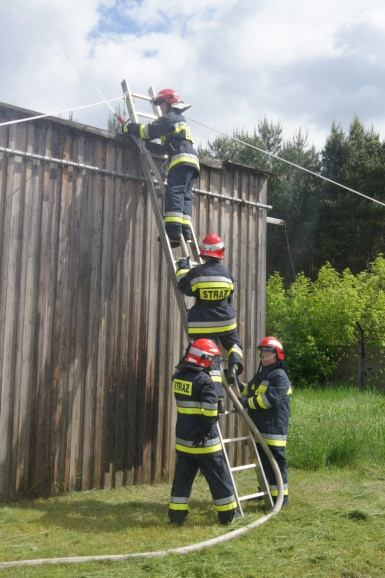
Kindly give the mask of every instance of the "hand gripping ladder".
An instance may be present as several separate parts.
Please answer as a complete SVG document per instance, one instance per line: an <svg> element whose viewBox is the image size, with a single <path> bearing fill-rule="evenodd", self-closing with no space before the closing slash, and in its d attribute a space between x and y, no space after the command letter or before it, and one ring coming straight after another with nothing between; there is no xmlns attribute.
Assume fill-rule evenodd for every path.
<svg viewBox="0 0 385 578"><path fill-rule="evenodd" d="M226 411L223 416L239 413L248 426L247 434L231 438L224 438L218 425L218 431L226 461L234 487L235 497L241 516L244 516L242 502L263 497L267 506L272 507L272 500L269 489L259 456L255 440L255 426L239 402L236 395L227 382L222 368L222 378L224 386L229 396L233 401L236 409L232 411ZM168 262L169 268L173 272L172 279L183 321L184 328L187 336L187 310L184 298L177 286L175 258L164 226L162 211L165 194L165 186L161 173L153 156L147 149L140 138L132 137L139 149L142 168L149 193L158 228L160 241ZM152 99L155 95L154 87L149 88L147 95L131 92L125 79L121 83L128 114L131 121L137 123L139 117L155 120L160 116L160 108L152 104ZM234 473L249 469L255 470L261 491L240 496L234 478ZM252 462L243 465L231 466L227 448L230 443L246 442L253 456ZM183 257L191 257L190 265L195 266L202 263L199 253L199 247L193 226L191 223L192 239L191 243L186 243L182 236L180 245ZM135 104L137 100L144 101L151 104L152 113L140 112L135 110Z"/></svg>

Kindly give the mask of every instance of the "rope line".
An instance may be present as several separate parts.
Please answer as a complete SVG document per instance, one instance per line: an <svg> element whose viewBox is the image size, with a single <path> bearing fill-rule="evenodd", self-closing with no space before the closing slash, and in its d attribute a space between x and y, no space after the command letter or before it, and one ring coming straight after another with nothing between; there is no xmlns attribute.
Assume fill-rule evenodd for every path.
<svg viewBox="0 0 385 578"><path fill-rule="evenodd" d="M335 185L355 194L380 205L385 207L385 203L379 200L364 194L356 190L331 179L286 159L283 158L278 155L246 142L234 136L231 136L221 131L210 126L195 120L190 117L185 117L189 120L201 126L239 143L243 145L251 148L296 168L304 171L316 177Z"/></svg>
<svg viewBox="0 0 385 578"><path fill-rule="evenodd" d="M379 200L364 194L354 189L302 166L283 158L278 155L246 142L234 136L232 136L211 126L186 116L187 119L203 127L220 135L235 141L243 145L253 149L277 160L285 163L297 169L301 170L336 186L344 189L370 201L385 207L385 203ZM0 127L13 125L44 118L52 116L58 116L63 114L93 107L105 104L110 108L109 103L120 100L124 97L120 96L109 99L104 99L97 102L59 111L17 119L0 123Z"/></svg>
<svg viewBox="0 0 385 578"><path fill-rule="evenodd" d="M96 102L90 104L82 105L78 107L67 109L60 111L54 112L17 119L0 123L0 127L5 126L27 122L32 120L36 120L51 116L58 116L63 114L93 107L103 104L107 104L118 100L122 100L123 96L118 96L120 97L116 97L109 99L103 100Z"/></svg>
<svg viewBox="0 0 385 578"><path fill-rule="evenodd" d="M295 281L296 277L296 273L290 245L289 240L286 224L285 220L283 223L283 227L285 236L286 244L290 263L293 276L293 281Z"/></svg>

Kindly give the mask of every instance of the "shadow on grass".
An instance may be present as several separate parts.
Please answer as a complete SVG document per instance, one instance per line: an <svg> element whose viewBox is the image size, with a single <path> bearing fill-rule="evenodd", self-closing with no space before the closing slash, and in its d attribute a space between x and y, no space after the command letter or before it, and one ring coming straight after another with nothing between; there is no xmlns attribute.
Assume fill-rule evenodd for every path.
<svg viewBox="0 0 385 578"><path fill-rule="evenodd" d="M28 505L28 509L42 514L37 521L39 525L43 525L48 531L50 527L60 527L64 529L88 533L113 532L121 532L128 529L161 527L163 530L168 522L168 502L139 502L117 503L113 504L100 501L88 499L71 504L50 501L46 503L39 502ZM192 500L190 502L190 507L188 519L189 525L197 525L207 527L217 524L217 517L211 502ZM23 509L27 505L23 503Z"/></svg>

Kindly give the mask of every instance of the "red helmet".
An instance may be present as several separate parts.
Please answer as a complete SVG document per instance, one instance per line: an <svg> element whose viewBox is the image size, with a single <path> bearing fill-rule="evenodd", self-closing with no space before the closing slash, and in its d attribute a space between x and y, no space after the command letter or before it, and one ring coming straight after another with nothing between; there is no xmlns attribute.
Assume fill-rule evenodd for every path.
<svg viewBox="0 0 385 578"><path fill-rule="evenodd" d="M213 257L219 259L224 259L224 243L221 237L214 233L210 233L203 238L200 244L200 256Z"/></svg>
<svg viewBox="0 0 385 578"><path fill-rule="evenodd" d="M282 344L276 337L272 336L267 336L262 339L259 343L257 347L261 350L269 351L273 351L276 353L278 360L284 360L284 352Z"/></svg>
<svg viewBox="0 0 385 578"><path fill-rule="evenodd" d="M213 361L214 357L222 355L218 347L215 342L209 339L205 338L199 338L192 343L187 352L184 358L184 362L189 363L200 366L204 368L209 368Z"/></svg>
<svg viewBox="0 0 385 578"><path fill-rule="evenodd" d="M177 104L183 102L181 97L175 90L166 88L159 91L156 96L152 100L153 104L157 106L164 102L170 105Z"/></svg>

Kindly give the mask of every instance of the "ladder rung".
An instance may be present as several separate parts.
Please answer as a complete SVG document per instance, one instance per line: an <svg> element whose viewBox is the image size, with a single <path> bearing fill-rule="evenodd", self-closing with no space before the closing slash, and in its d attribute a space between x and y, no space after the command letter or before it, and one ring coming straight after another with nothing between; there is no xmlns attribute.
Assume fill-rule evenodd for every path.
<svg viewBox="0 0 385 578"><path fill-rule="evenodd" d="M242 501L248 500L256 498L262 497L266 494L263 492L257 492L252 494L241 496L239 496L239 500Z"/></svg>
<svg viewBox="0 0 385 578"><path fill-rule="evenodd" d="M136 115L139 117L150 118L148 119L156 120L158 117L156 115L148 113L144 113L142 112L136 111Z"/></svg>
<svg viewBox="0 0 385 578"><path fill-rule="evenodd" d="M148 95L143 95L138 93L132 92L131 93L132 97L139 99L140 99L151 102L153 98Z"/></svg>
<svg viewBox="0 0 385 578"><path fill-rule="evenodd" d="M225 415L229 415L238 413L237 410L233 409L231 410L227 410L219 415L222 415L220 416Z"/></svg>
<svg viewBox="0 0 385 578"><path fill-rule="evenodd" d="M241 471L249 469L256 468L256 464L245 464L245 465L230 467L231 471Z"/></svg>
<svg viewBox="0 0 385 578"><path fill-rule="evenodd" d="M226 438L222 440L224 444L225 443L228 443L241 441L245 441L250 439L250 437L248 436L242 436L240 437Z"/></svg>

